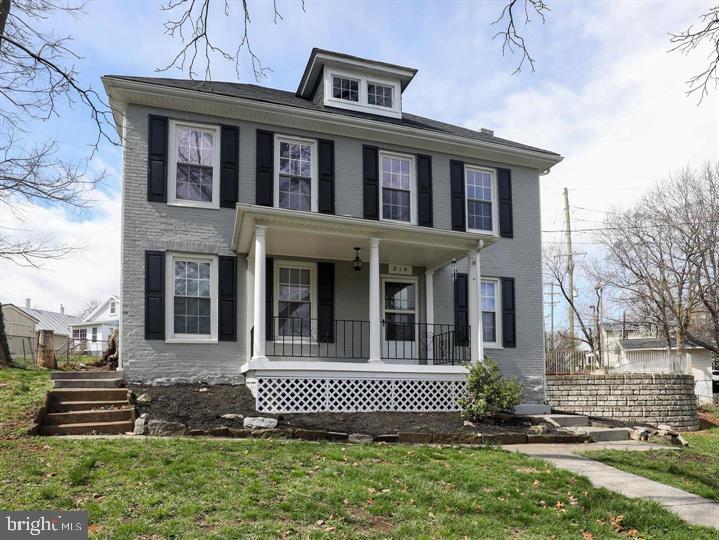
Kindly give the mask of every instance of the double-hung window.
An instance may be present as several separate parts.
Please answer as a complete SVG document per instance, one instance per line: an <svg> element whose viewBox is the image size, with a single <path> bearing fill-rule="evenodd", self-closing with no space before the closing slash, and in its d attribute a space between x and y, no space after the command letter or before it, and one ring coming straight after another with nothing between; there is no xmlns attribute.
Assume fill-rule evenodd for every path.
<svg viewBox="0 0 719 540"><path fill-rule="evenodd" d="M332 80L332 95L334 98L353 102L359 102L359 81L351 78L333 75Z"/></svg>
<svg viewBox="0 0 719 540"><path fill-rule="evenodd" d="M391 86L383 85L375 83L371 83L367 82L367 104L381 107L392 108L393 104L393 87Z"/></svg>
<svg viewBox="0 0 719 540"><path fill-rule="evenodd" d="M467 166L465 169L466 191L467 228L473 230L493 232L495 228L495 220L494 203L496 191L495 184L495 176L492 170Z"/></svg>
<svg viewBox="0 0 719 540"><path fill-rule="evenodd" d="M498 338L499 332L499 321L497 316L499 309L499 282L496 280L482 280L481 285L482 330L483 338L483 344L491 346L499 346Z"/></svg>
<svg viewBox="0 0 719 540"><path fill-rule="evenodd" d="M413 204L415 187L414 157L380 152L381 199L382 219L412 223L416 222L416 210Z"/></svg>
<svg viewBox="0 0 719 540"><path fill-rule="evenodd" d="M187 206L212 207L219 207L219 159L220 135L218 127L170 121L170 127L169 194L168 203Z"/></svg>
<svg viewBox="0 0 719 540"><path fill-rule="evenodd" d="M282 208L306 211L317 211L316 143L312 140L301 139L278 136L275 141L276 146L275 153L277 157L275 179L275 206Z"/></svg>
<svg viewBox="0 0 719 540"><path fill-rule="evenodd" d="M91 338L92 342L97 342L98 331L97 327L93 327L92 329Z"/></svg>
<svg viewBox="0 0 719 540"><path fill-rule="evenodd" d="M277 301L276 307L277 319L277 336L283 339L285 338L310 339L313 321L316 317L316 305L314 301L316 288L316 274L314 264L308 263L278 261L275 270L276 279L275 290Z"/></svg>
<svg viewBox="0 0 719 540"><path fill-rule="evenodd" d="M82 341L86 341L87 337L87 329L83 328L81 329L74 329L73 332L73 339L76 340Z"/></svg>
<svg viewBox="0 0 719 540"><path fill-rule="evenodd" d="M110 303L110 314L112 315L116 314L116 302L112 301Z"/></svg>
<svg viewBox="0 0 719 540"><path fill-rule="evenodd" d="M167 295L168 302L166 327L169 341L195 342L193 341L217 341L216 321L217 301L217 281L216 258L212 256L200 256L176 254L168 254L167 269L168 290L172 293Z"/></svg>

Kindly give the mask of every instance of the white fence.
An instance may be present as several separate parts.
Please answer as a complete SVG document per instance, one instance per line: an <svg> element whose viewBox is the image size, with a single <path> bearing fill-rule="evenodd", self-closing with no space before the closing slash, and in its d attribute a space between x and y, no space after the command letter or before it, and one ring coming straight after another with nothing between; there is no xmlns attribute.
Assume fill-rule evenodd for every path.
<svg viewBox="0 0 719 540"><path fill-rule="evenodd" d="M691 365L689 354L675 351L641 350L627 351L619 357L619 361L617 365L609 367L609 372L630 373L663 373L676 374L689 373Z"/></svg>
<svg viewBox="0 0 719 540"><path fill-rule="evenodd" d="M589 351L548 351L545 355L546 375L563 375L597 373L655 373L686 374L690 373L691 363L689 354L674 351L640 350L638 351L627 351L619 355L604 355Z"/></svg>

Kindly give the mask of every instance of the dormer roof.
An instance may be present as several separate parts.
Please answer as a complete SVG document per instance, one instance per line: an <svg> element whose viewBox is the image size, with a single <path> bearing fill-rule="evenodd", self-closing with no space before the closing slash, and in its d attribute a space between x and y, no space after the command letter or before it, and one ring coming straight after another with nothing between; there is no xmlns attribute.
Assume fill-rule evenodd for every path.
<svg viewBox="0 0 719 540"><path fill-rule="evenodd" d="M325 65L330 65L336 67L345 67L399 80L401 85L401 90L404 91L417 72L417 69L403 66L359 57L343 53L317 48L313 48L298 87L296 96L311 99L318 80L321 76Z"/></svg>

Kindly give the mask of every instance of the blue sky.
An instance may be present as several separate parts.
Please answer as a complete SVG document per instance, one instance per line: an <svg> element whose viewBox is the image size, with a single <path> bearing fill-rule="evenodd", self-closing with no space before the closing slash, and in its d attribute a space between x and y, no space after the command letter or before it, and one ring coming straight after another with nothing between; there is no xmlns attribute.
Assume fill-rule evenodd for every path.
<svg viewBox="0 0 719 540"><path fill-rule="evenodd" d="M543 26L536 16L525 32L537 68L513 75L519 56L502 56L500 40L491 38L500 28L491 24L501 10L502 2L307 1L304 13L296 1L278 2L284 20L273 23L272 2L251 2L252 20L250 35L255 52L272 71L260 84L294 91L312 46L316 46L419 68L419 73L403 97L404 110L476 129L493 127L497 135L560 152L566 159L542 180L543 229L560 229L561 189L569 186L578 225L592 226L611 207L629 204L656 180L681 167L719 159L719 108L715 93L698 106L694 98L686 98L684 81L697 69L702 58L668 54L668 32L680 30L696 20L712 1L652 2L570 2L548 1L551 9ZM91 299L119 291L119 228L120 149L104 144L95 157L93 167L109 169L108 183L93 197L95 209L83 215L69 215L58 208L26 208L21 223L6 211L0 217L3 224L49 235L59 241L78 243L86 247L64 260L50 263L40 270L19 269L6 262L0 263L0 300L19 303L29 296L38 307L57 309L61 302L74 311ZM73 35L73 47L83 58L76 63L84 82L101 90L100 75L107 74L185 77L181 71L158 74L155 70L169 63L180 43L163 34L161 3L148 0L90 0L83 15L50 18L45 23L59 34ZM61 109L61 117L33 127L34 137L55 133L64 143L67 156L83 156L94 137L93 126L83 108ZM219 42L231 48L241 36L240 3L231 1L231 18L222 17L219 1L211 23ZM218 61L212 65L214 80L236 80L233 67ZM247 55L242 57L242 82L253 82ZM577 234L578 249L592 240L587 232ZM561 235L546 233L546 242L560 241ZM581 251L594 252L588 243Z"/></svg>

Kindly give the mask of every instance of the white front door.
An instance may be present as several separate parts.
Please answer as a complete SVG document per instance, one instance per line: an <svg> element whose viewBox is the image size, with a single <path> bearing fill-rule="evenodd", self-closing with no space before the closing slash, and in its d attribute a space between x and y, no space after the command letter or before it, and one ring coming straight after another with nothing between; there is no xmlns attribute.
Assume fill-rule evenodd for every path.
<svg viewBox="0 0 719 540"><path fill-rule="evenodd" d="M382 300L383 312L382 317L383 359L418 359L417 334L417 279L413 277L383 277L382 282Z"/></svg>

